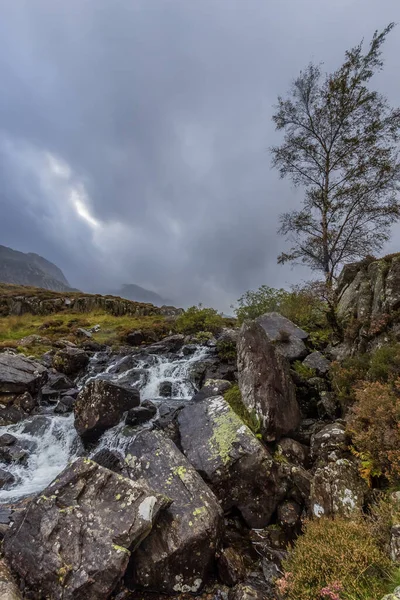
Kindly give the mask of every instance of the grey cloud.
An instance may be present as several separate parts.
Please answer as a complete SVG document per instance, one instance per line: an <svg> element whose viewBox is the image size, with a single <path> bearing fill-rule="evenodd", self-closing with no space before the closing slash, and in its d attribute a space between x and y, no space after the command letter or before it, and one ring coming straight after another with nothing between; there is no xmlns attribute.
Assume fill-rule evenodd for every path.
<svg viewBox="0 0 400 600"><path fill-rule="evenodd" d="M392 20L400 20L398 0L341 0L332 4L313 0L291 0L273 3L262 0L95 0L59 2L52 0L0 0L0 163L1 242L18 249L39 252L62 267L73 285L85 288L111 287L129 281L149 287L183 305L200 301L226 309L244 290L266 283L279 287L308 277L306 271L277 266L276 257L285 244L276 234L279 213L295 204L300 196L271 170L267 148L278 140L271 121L272 107L279 92L284 94L291 80L309 60L323 60L328 70L340 63L344 50ZM397 59L400 49L400 29L396 29L385 46L386 69L377 79L377 85L396 104L400 98ZM80 190L96 228L79 216L70 195L71 189ZM48 173L48 154L71 168L68 177Z"/></svg>

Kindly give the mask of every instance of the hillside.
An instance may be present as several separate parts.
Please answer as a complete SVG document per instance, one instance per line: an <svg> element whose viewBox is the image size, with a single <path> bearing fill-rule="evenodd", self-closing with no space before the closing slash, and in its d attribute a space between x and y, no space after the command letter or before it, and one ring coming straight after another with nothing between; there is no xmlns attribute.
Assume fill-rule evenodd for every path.
<svg viewBox="0 0 400 600"><path fill-rule="evenodd" d="M6 283L33 286L49 290L62 291L71 290L69 283L60 269L54 264L42 257L34 253L25 253L17 251L5 246L0 245L0 281Z"/></svg>
<svg viewBox="0 0 400 600"><path fill-rule="evenodd" d="M157 306L161 306L169 303L155 292L146 289L142 287L135 284L123 284L120 289L112 292L112 296L113 295L119 296L126 299L134 301L139 302L151 303Z"/></svg>

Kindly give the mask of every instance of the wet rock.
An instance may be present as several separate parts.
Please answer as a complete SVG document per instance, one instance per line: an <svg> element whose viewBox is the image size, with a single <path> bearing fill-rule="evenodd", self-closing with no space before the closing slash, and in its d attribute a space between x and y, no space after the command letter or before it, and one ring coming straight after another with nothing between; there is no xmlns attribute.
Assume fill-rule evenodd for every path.
<svg viewBox="0 0 400 600"><path fill-rule="evenodd" d="M285 529L294 529L299 528L300 524L300 519L302 511L302 507L296 502L292 500L285 500L282 504L278 505L277 514L278 523Z"/></svg>
<svg viewBox="0 0 400 600"><path fill-rule="evenodd" d="M11 434L7 433L0 435L0 446L10 446L16 443L18 440L16 437Z"/></svg>
<svg viewBox="0 0 400 600"><path fill-rule="evenodd" d="M210 379L205 382L203 386L194 396L192 400L196 402L212 397L217 396L223 395L232 385L232 381L214 379Z"/></svg>
<svg viewBox="0 0 400 600"><path fill-rule="evenodd" d="M225 510L235 507L239 510L249 527L262 527L267 525L277 505L284 495L285 490L279 475L279 470L266 449L241 420L225 401L223 397L219 396L186 406L178 415L178 420L181 437L181 446L189 461L210 485Z"/></svg>
<svg viewBox="0 0 400 600"><path fill-rule="evenodd" d="M41 590L42 595L57 600L104 600L108 598L125 571L132 551L149 534L160 510L169 504L165 498L155 493L143 482L135 482L117 475L87 459L78 459L64 470L54 482L37 498L30 503L24 514L18 515L14 527L8 530L4 538L3 549L6 558L13 564L13 568L33 591Z"/></svg>
<svg viewBox="0 0 400 600"><path fill-rule="evenodd" d="M27 414L31 413L38 403L36 398L34 398L29 392L25 392L20 395L14 400L13 407L18 409Z"/></svg>
<svg viewBox="0 0 400 600"><path fill-rule="evenodd" d="M133 555L127 573L127 579L130 584L166 593L185 592L197 592L207 580L214 565L214 556L222 535L222 511L215 497L198 474L174 444L160 431L151 431L147 430L140 433L128 447L126 459L129 475L139 482L146 481L151 488L173 499L170 507L164 511L150 535Z"/></svg>
<svg viewBox="0 0 400 600"><path fill-rule="evenodd" d="M345 426L340 422L335 422L324 427L311 436L311 459L320 463L324 463L330 461L335 461L342 457L346 456L348 452L348 439L346 433Z"/></svg>
<svg viewBox="0 0 400 600"><path fill-rule="evenodd" d="M358 466L355 462L347 459L340 459L335 462L331 462L324 466L316 469L311 485L310 498L311 511L314 517L339 515L345 517L351 517L360 513L364 504L368 488L365 482L361 477L359 473Z"/></svg>
<svg viewBox="0 0 400 600"><path fill-rule="evenodd" d="M178 414L186 404L186 402L176 403L171 401L169 404L168 401L159 405L158 412L158 417L155 421L155 426L160 429L180 448L180 440L179 427L177 421Z"/></svg>
<svg viewBox="0 0 400 600"><path fill-rule="evenodd" d="M184 344L185 336L180 334L176 334L164 338L159 342L152 344L146 348L146 352L153 354L162 354L173 353L177 352L181 349Z"/></svg>
<svg viewBox="0 0 400 600"><path fill-rule="evenodd" d="M89 356L84 350L74 347L65 347L65 348L58 350L53 357L53 365L55 369L68 376L75 375L85 368L89 362Z"/></svg>
<svg viewBox="0 0 400 600"><path fill-rule="evenodd" d="M256 321L264 330L267 336L268 340L274 344L278 352L284 356L289 360L298 360L307 355L307 350L304 341L308 338L308 334L289 320L276 312L270 312L258 317Z"/></svg>
<svg viewBox="0 0 400 600"><path fill-rule="evenodd" d="M317 404L317 408L320 419L333 419L338 416L340 410L335 393L327 391L322 391L320 394L320 398Z"/></svg>
<svg viewBox="0 0 400 600"><path fill-rule="evenodd" d="M68 396L63 396L58 402L53 411L57 414L66 414L72 412L75 401L74 397Z"/></svg>
<svg viewBox="0 0 400 600"><path fill-rule="evenodd" d="M124 413L140 404L140 396L137 390L123 387L109 381L102 379L90 380L85 386L78 395L74 407L75 420L74 424L77 431L84 441L94 441L99 438L103 432L119 423Z"/></svg>
<svg viewBox="0 0 400 600"><path fill-rule="evenodd" d="M125 465L123 457L119 452L107 448L103 448L96 453L91 459L98 464L103 467L111 470L116 473L120 474L124 474L125 470Z"/></svg>
<svg viewBox="0 0 400 600"><path fill-rule="evenodd" d="M0 598L3 600L22 600L22 595L19 590L17 585L13 577L10 569L8 565L4 559L0 559Z"/></svg>
<svg viewBox="0 0 400 600"><path fill-rule="evenodd" d="M145 342L145 336L142 330L136 330L132 332L130 332L126 337L126 343L132 346L138 346Z"/></svg>
<svg viewBox="0 0 400 600"><path fill-rule="evenodd" d="M237 379L237 368L236 361L224 362L217 357L208 359L206 369L204 375L204 380L226 380L234 383Z"/></svg>
<svg viewBox="0 0 400 600"><path fill-rule="evenodd" d="M331 362L327 358L323 356L321 352L315 351L307 356L303 361L303 365L307 366L307 367L315 370L318 375L323 375L329 372Z"/></svg>
<svg viewBox="0 0 400 600"><path fill-rule="evenodd" d="M71 390L74 386L73 381L65 375L60 373L49 372L49 376L46 385L42 387L41 393L43 398L45 401L58 400L62 391Z"/></svg>
<svg viewBox="0 0 400 600"><path fill-rule="evenodd" d="M28 456L28 452L22 448L18 445L14 445L10 446L4 446L0 447L0 461L1 461L7 464L18 464L16 463L24 464L27 462Z"/></svg>
<svg viewBox="0 0 400 600"><path fill-rule="evenodd" d="M157 408L152 402L145 400L140 406L133 408L129 410L125 421L127 425L136 426L143 423L148 421L154 417L157 412Z"/></svg>
<svg viewBox="0 0 400 600"><path fill-rule="evenodd" d="M234 586L245 578L246 572L244 561L240 554L232 547L229 547L222 550L218 562L218 571L219 579L225 584L229 586Z"/></svg>
<svg viewBox="0 0 400 600"><path fill-rule="evenodd" d="M12 474L5 470L0 468L0 489L7 489L15 482L15 478Z"/></svg>
<svg viewBox="0 0 400 600"><path fill-rule="evenodd" d="M277 449L278 454L291 463L298 465L304 466L308 459L309 449L305 446L297 441L290 438L282 438L279 442Z"/></svg>
<svg viewBox="0 0 400 600"><path fill-rule="evenodd" d="M229 593L229 600L265 600L265 596L262 590L258 589L250 584L240 583L232 589Z"/></svg>
<svg viewBox="0 0 400 600"><path fill-rule="evenodd" d="M295 388L290 376L288 361L277 352L273 344L268 340L264 330L259 323L247 322L242 325L239 335L238 348L238 361L239 383L243 402L251 413L255 413L260 420L261 432L265 441L274 441L296 429L300 422L300 412L295 393Z"/></svg>
<svg viewBox="0 0 400 600"><path fill-rule="evenodd" d="M186 345L182 347L182 354L185 356L193 355L196 351L198 347L196 344L186 344Z"/></svg>
<svg viewBox="0 0 400 600"><path fill-rule="evenodd" d="M47 370L44 366L37 362L29 359L21 355L11 355L2 353L0 356L0 394L21 394L27 391L33 394L37 392L44 384L47 378Z"/></svg>
<svg viewBox="0 0 400 600"><path fill-rule="evenodd" d="M172 395L172 382L170 381L164 381L159 384L159 393L160 397L171 397Z"/></svg>
<svg viewBox="0 0 400 600"><path fill-rule="evenodd" d="M22 434L28 434L35 437L41 437L51 425L51 420L49 417L42 415L38 415L29 418L24 422L22 430Z"/></svg>

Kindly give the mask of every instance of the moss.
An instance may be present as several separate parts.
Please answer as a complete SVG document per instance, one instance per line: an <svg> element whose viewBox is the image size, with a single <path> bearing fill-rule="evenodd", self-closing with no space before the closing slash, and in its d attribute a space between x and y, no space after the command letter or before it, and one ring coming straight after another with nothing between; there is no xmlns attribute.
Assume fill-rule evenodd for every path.
<svg viewBox="0 0 400 600"><path fill-rule="evenodd" d="M187 472L187 468L186 468L183 466L179 466L174 468L173 469L173 474L177 475L183 481Z"/></svg>
<svg viewBox="0 0 400 600"><path fill-rule="evenodd" d="M255 411L250 412L244 404L242 400L241 393L239 388L237 384L234 385L225 392L224 397L225 400L236 414L243 422L246 425L250 428L253 433L257 435L260 434L260 421Z"/></svg>
<svg viewBox="0 0 400 600"><path fill-rule="evenodd" d="M116 552L121 552L129 555L131 554L129 550L127 548L114 544L112 546L114 550L118 551Z"/></svg>
<svg viewBox="0 0 400 600"><path fill-rule="evenodd" d="M214 432L210 442L211 446L214 451L214 456L220 458L225 465L230 461L230 452L233 444L237 438L237 431L240 426L240 422L237 415L229 411L228 413L224 412L217 413L213 416L214 426Z"/></svg>
<svg viewBox="0 0 400 600"><path fill-rule="evenodd" d="M221 340L217 342L216 347L217 354L220 360L227 362L232 361L236 361L237 355L236 343L232 341L225 340Z"/></svg>
<svg viewBox="0 0 400 600"><path fill-rule="evenodd" d="M303 380L307 380L312 378L316 376L316 370L305 365L300 361L295 361L293 367L295 371Z"/></svg>

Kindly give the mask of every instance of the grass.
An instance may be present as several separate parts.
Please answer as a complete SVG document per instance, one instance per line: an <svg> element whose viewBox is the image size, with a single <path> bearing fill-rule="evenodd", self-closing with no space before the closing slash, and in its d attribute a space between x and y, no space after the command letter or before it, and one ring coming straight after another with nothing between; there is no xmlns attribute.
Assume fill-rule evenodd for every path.
<svg viewBox="0 0 400 600"><path fill-rule="evenodd" d="M160 337L167 334L173 325L165 317L158 315L138 317L128 316L114 316L102 311L95 311L87 313L68 312L56 313L52 315L36 315L26 314L19 316L0 317L0 347L13 347L32 355L39 356L51 348L54 341L61 339L65 339L76 343L82 341L82 337L77 336L77 330L81 328L88 329L96 325L100 325L100 330L92 335L92 339L98 343L110 345L119 345L124 342L127 333L136 329L155 332ZM48 339L48 344L42 342L21 348L19 342L20 340L33 334Z"/></svg>

